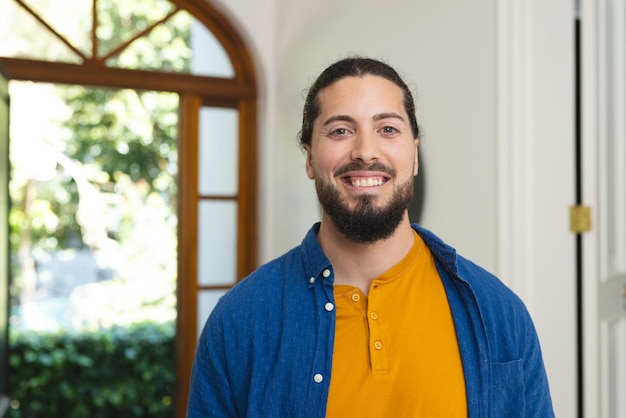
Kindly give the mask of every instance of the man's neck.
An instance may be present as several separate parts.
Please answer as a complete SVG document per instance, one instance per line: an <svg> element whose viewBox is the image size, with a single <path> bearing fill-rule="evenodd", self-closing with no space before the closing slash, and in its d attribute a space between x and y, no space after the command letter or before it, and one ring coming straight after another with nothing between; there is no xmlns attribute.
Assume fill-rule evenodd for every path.
<svg viewBox="0 0 626 418"><path fill-rule="evenodd" d="M324 213L318 235L318 239L323 250L333 266L335 277L334 283L350 285L359 287L367 296L372 279L379 276L402 260L409 252L414 242L415 237L407 213L393 234L388 238L367 244L356 243L348 239L337 229L332 221Z"/></svg>

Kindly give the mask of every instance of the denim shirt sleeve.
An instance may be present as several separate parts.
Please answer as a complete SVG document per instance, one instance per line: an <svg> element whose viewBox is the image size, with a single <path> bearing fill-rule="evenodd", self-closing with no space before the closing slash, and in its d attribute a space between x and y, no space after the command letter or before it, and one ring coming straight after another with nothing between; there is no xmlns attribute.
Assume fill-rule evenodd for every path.
<svg viewBox="0 0 626 418"><path fill-rule="evenodd" d="M537 334L529 314L521 300L494 277L469 261L459 258L459 276L467 279L456 278L456 286L449 286L449 294L456 294L450 300L461 349L468 392L468 404L470 416L520 418L549 418L554 416L548 385ZM462 342L467 339L471 340L470 345Z"/></svg>
<svg viewBox="0 0 626 418"><path fill-rule="evenodd" d="M209 317L200 338L194 361L187 410L187 418L214 417L279 418L288 417L324 418L330 381L335 315L332 294L332 267L319 248L315 234L311 232L303 243L303 248L298 247L278 259L264 265L230 290L219 302Z"/></svg>
<svg viewBox="0 0 626 418"><path fill-rule="evenodd" d="M329 384L332 360L332 337L334 312L323 308L328 302L316 288L308 289L284 295L271 285L262 286L261 282L270 277L257 277L253 284L243 283L235 288L220 301L210 316L201 335L194 361L187 411L187 418L215 417L279 418L286 417L324 417ZM293 294L310 295L304 299Z"/></svg>
<svg viewBox="0 0 626 418"><path fill-rule="evenodd" d="M534 417L541 418L554 416L546 374L536 333L530 320L523 320L525 328L522 333L520 352L518 358L506 361L495 361L491 363L491 402L492 416L521 417L519 418Z"/></svg>
<svg viewBox="0 0 626 418"><path fill-rule="evenodd" d="M215 319L211 325L208 321L201 334L193 365L187 409L187 418L235 417L239 416L236 410L237 403L234 399L229 382L226 369L227 361L224 345L220 343L223 339L221 327Z"/></svg>

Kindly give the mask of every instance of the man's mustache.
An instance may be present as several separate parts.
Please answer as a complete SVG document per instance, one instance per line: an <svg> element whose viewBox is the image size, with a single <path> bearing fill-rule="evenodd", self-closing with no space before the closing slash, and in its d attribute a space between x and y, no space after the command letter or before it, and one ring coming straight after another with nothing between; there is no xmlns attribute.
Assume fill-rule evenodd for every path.
<svg viewBox="0 0 626 418"><path fill-rule="evenodd" d="M388 167L379 162L375 162L371 164L367 165L361 162L353 161L337 169L334 173L335 176L340 176L346 173L353 171L371 171L382 172L391 176L392 177L396 177L396 170L390 167Z"/></svg>

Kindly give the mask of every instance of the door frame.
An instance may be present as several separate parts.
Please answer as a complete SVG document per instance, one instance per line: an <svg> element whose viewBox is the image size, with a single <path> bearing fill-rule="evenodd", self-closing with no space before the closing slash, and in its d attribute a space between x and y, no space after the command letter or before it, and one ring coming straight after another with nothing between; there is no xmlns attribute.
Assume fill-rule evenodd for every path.
<svg viewBox="0 0 626 418"><path fill-rule="evenodd" d="M583 417L600 417L599 368L598 360L599 356L598 302L598 290L595 278L599 269L598 250L598 218L597 167L598 149L593 140L597 134L597 89L595 81L597 79L596 32L596 16L595 0L581 0L581 53L580 57L581 75L581 142L582 166L581 187L584 192L584 203L592 208L592 229L581 237L584 250L580 255L582 259L583 315L583 381Z"/></svg>
<svg viewBox="0 0 626 418"><path fill-rule="evenodd" d="M592 208L591 214L592 230L583 236L582 269L583 301L583 328L584 332L583 349L583 387L584 417L606 417L610 406L609 390L603 387L603 376L609 369L608 359L603 357L602 336L606 331L601 324L603 307L616 305L619 296L610 293L611 300L606 300L607 295L600 287L600 280L603 275L606 253L602 245L603 235L607 229L607 217L603 215L603 189L601 169L605 166L601 160L606 151L602 149L601 140L603 115L601 97L603 87L602 46L598 44L602 42L601 7L598 0L581 0L581 8L582 34L581 38L582 106L581 122L582 126L582 186L584 193L584 202ZM611 292L620 290L616 287Z"/></svg>
<svg viewBox="0 0 626 418"><path fill-rule="evenodd" d="M497 118L498 180L498 256L497 275L523 299L533 318L540 340L556 416L577 416L577 387L576 270L575 235L569 231L569 207L575 203L574 68L574 29L575 3L571 0L497 0L497 23L498 113Z"/></svg>

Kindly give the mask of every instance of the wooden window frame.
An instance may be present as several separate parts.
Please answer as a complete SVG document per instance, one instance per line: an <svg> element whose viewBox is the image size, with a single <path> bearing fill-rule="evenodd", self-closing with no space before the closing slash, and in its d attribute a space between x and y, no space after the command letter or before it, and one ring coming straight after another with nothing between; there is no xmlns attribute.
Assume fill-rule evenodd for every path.
<svg viewBox="0 0 626 418"><path fill-rule="evenodd" d="M198 203L201 198L198 191L198 156L199 108L205 105L235 108L239 113L238 192L234 199L237 203L237 281L241 280L257 266L257 99L256 75L250 53L237 31L216 8L205 0L171 0L176 6L187 11L207 27L219 41L229 57L236 75L230 79L176 73L106 67L103 60L86 59L80 64L75 64L6 57L0 57L0 63L9 79L103 87L176 92L180 98L179 104L178 245L178 271L177 294L178 298L176 380L176 417L185 417L190 375L197 339L197 308L198 292L212 287L198 287Z"/></svg>

